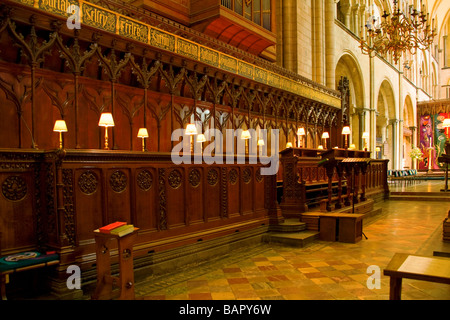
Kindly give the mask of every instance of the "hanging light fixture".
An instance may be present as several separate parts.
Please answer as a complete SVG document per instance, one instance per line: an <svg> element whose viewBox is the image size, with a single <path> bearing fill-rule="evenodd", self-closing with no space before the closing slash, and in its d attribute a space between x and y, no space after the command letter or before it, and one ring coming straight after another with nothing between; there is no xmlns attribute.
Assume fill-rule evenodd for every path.
<svg viewBox="0 0 450 320"><path fill-rule="evenodd" d="M419 49L423 50L428 49L436 35L436 31L430 26L429 15L426 11L425 5L422 5L420 12L412 5L408 6L407 13L401 10L397 0L393 0L393 14L385 13L381 16L382 20L374 14L373 4L369 17L365 26L366 29L365 38L361 29L360 38L360 47L363 53L372 57L377 53L384 55L391 53L396 64L402 54L408 51L413 55Z"/></svg>

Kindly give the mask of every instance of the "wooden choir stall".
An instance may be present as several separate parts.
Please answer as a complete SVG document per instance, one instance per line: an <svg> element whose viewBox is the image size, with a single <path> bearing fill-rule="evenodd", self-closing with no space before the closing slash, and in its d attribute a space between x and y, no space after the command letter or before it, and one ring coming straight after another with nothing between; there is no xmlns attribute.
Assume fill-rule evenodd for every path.
<svg viewBox="0 0 450 320"><path fill-rule="evenodd" d="M374 201L387 197L389 193L387 182L387 160L370 159L370 152L366 151L335 148L329 150L315 149L289 148L281 151L281 161L283 168L283 193L280 205L283 217L297 217L307 224L307 229L319 231L321 240L348 242L354 243L360 241L364 234L362 228L364 216L372 211Z"/></svg>

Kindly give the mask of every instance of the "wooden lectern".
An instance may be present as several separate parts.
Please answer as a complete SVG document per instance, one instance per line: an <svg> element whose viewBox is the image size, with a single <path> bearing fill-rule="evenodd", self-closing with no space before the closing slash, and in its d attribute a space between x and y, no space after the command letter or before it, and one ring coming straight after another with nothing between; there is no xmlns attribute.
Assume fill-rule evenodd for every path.
<svg viewBox="0 0 450 320"><path fill-rule="evenodd" d="M116 235L102 233L98 231L94 231L95 236L97 265L96 264L97 274L97 286L92 298L95 300L108 300L114 298L112 293L114 285L119 288L119 300L132 300L135 298L134 285L133 251L133 244L137 235L138 228L135 228L133 232L121 237ZM119 276L114 278L111 274L111 261L109 244L112 239L118 240L119 266Z"/></svg>

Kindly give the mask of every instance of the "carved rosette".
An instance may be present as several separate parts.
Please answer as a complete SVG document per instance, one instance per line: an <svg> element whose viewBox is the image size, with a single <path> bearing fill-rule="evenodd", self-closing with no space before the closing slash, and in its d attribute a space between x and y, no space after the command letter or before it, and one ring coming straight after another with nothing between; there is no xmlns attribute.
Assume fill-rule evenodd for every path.
<svg viewBox="0 0 450 320"><path fill-rule="evenodd" d="M78 180L78 185L80 189L84 194L89 195L93 194L97 189L98 184L98 180L97 175L93 172L89 170L81 174Z"/></svg>
<svg viewBox="0 0 450 320"><path fill-rule="evenodd" d="M258 183L262 182L264 180L264 176L262 175L261 174L261 168L258 168L255 174L255 178Z"/></svg>
<svg viewBox="0 0 450 320"><path fill-rule="evenodd" d="M243 179L244 183L248 184L249 183L250 183L252 176L251 169L249 168L245 168L243 172Z"/></svg>
<svg viewBox="0 0 450 320"><path fill-rule="evenodd" d="M208 172L207 176L207 180L209 185L214 186L218 183L219 175L218 171L215 169L210 169Z"/></svg>
<svg viewBox="0 0 450 320"><path fill-rule="evenodd" d="M237 170L234 168L232 168L229 173L229 180L232 185L236 184L238 176Z"/></svg>
<svg viewBox="0 0 450 320"><path fill-rule="evenodd" d="M180 187L182 178L181 173L176 169L175 169L171 171L168 177L168 182L170 186L174 189L176 189Z"/></svg>
<svg viewBox="0 0 450 320"><path fill-rule="evenodd" d="M5 180L2 185L2 192L5 198L11 201L19 201L26 197L27 191L27 186L26 182L22 177L18 176L11 176L6 179Z"/></svg>
<svg viewBox="0 0 450 320"><path fill-rule="evenodd" d="M189 174L189 182L192 187L194 187L194 188L199 186L201 181L201 175L199 170L197 169L192 169Z"/></svg>
<svg viewBox="0 0 450 320"><path fill-rule="evenodd" d="M127 185L127 178L124 172L120 170L116 170L110 177L110 180L109 180L112 190L116 192L116 193L120 193L124 191L126 189Z"/></svg>
<svg viewBox="0 0 450 320"><path fill-rule="evenodd" d="M140 172L137 177L137 184L141 190L146 191L150 190L152 186L153 182L153 178L151 173L147 170L144 170Z"/></svg>

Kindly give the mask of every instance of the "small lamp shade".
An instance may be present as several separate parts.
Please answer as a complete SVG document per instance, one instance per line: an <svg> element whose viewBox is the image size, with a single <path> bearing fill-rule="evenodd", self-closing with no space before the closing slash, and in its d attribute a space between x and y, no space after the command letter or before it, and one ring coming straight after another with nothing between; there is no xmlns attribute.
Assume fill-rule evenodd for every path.
<svg viewBox="0 0 450 320"><path fill-rule="evenodd" d="M363 139L368 139L369 137L369 133L368 132L364 132L362 136Z"/></svg>
<svg viewBox="0 0 450 320"><path fill-rule="evenodd" d="M292 146L293 146L291 142L289 142L286 144L286 148L292 148Z"/></svg>
<svg viewBox="0 0 450 320"><path fill-rule="evenodd" d="M376 152L380 152L381 150L381 148L380 147L376 147L375 150Z"/></svg>
<svg viewBox="0 0 450 320"><path fill-rule="evenodd" d="M345 135L347 135L351 133L350 128L349 126L344 126L342 130L342 134Z"/></svg>
<svg viewBox="0 0 450 320"><path fill-rule="evenodd" d="M329 133L327 132L323 132L322 137L324 139L330 138L329 137Z"/></svg>
<svg viewBox="0 0 450 320"><path fill-rule="evenodd" d="M187 135L195 135L197 134L197 130L195 124L188 124L186 128L185 133Z"/></svg>
<svg viewBox="0 0 450 320"><path fill-rule="evenodd" d="M197 142L202 142L200 143L206 142L206 139L204 134L199 134L197 137Z"/></svg>
<svg viewBox="0 0 450 320"><path fill-rule="evenodd" d="M297 135L305 135L305 129L303 127L299 127L301 128L298 128L297 133Z"/></svg>
<svg viewBox="0 0 450 320"><path fill-rule="evenodd" d="M243 132L242 130L241 138L242 140L246 140L251 138L250 132L248 130L244 130Z"/></svg>
<svg viewBox="0 0 450 320"><path fill-rule="evenodd" d="M450 127L450 118L446 118L448 119L444 119L442 126L442 127L446 128Z"/></svg>
<svg viewBox="0 0 450 320"><path fill-rule="evenodd" d="M323 149L323 147L324 146L320 145L319 144L318 149Z"/></svg>
<svg viewBox="0 0 450 320"><path fill-rule="evenodd" d="M53 131L56 132L68 132L66 124L64 120L56 120L55 124L54 125Z"/></svg>
<svg viewBox="0 0 450 320"><path fill-rule="evenodd" d="M355 150L353 149L357 149L356 148L355 144L350 144L350 147L347 149Z"/></svg>
<svg viewBox="0 0 450 320"><path fill-rule="evenodd" d="M264 146L265 144L264 140L263 139L259 139L257 143L258 146Z"/></svg>
<svg viewBox="0 0 450 320"><path fill-rule="evenodd" d="M115 125L114 122L113 118L112 113L102 113L99 121L98 125L104 127L112 127Z"/></svg>
<svg viewBox="0 0 450 320"><path fill-rule="evenodd" d="M140 128L138 132L138 133L137 137L142 138L148 138L149 136L148 132L146 128Z"/></svg>

